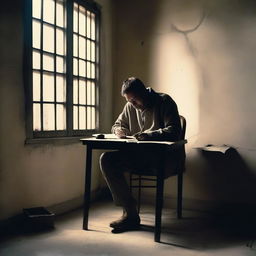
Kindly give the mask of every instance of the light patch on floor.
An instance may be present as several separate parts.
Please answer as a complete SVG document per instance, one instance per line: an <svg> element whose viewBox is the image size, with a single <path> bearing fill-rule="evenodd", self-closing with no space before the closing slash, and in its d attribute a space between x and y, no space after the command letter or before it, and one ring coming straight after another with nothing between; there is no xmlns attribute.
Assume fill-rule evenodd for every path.
<svg viewBox="0 0 256 256"><path fill-rule="evenodd" d="M229 256L256 256L256 246L248 247L247 244L252 238L245 231L248 229L228 229L222 222L212 218L208 213L201 213L189 211L184 211L184 218L180 220L176 219L175 210L164 210L163 217L163 230L161 238L161 243L155 243L153 239L154 211L152 207L143 207L141 211L142 226L141 230L118 234L111 233L111 228L108 226L111 221L119 218L121 214L121 210L117 208L110 202L95 203L90 211L89 222L89 231L82 230L82 211L78 210L62 216L57 217L54 230L36 233L17 234L5 239L0 246L0 255L3 256L100 256L129 256L133 255L162 256L168 255L183 256L218 256L222 255Z"/></svg>

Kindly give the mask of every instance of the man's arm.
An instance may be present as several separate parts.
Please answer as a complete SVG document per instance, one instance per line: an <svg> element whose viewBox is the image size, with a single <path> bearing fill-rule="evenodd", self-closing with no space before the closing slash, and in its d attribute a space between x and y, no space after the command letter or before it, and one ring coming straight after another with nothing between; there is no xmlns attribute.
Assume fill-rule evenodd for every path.
<svg viewBox="0 0 256 256"><path fill-rule="evenodd" d="M163 123L163 128L158 129L153 131L145 131L141 134L136 136L138 140L158 140L175 141L180 139L181 130L181 126L180 119L176 103L173 101L171 97L166 97L164 100L162 105L160 109L160 115L161 120Z"/></svg>
<svg viewBox="0 0 256 256"><path fill-rule="evenodd" d="M127 103L124 108L120 115L119 115L117 119L112 127L111 131L119 137L123 137L129 135L130 135L129 123L128 112L128 103Z"/></svg>

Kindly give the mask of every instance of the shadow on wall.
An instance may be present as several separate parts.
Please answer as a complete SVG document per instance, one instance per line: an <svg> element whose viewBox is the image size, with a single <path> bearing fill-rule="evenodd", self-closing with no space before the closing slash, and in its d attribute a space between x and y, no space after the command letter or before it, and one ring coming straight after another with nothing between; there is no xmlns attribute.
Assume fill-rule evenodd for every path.
<svg viewBox="0 0 256 256"><path fill-rule="evenodd" d="M199 20L197 24L193 27L184 30L179 28L179 27L172 23L171 26L171 31L183 34L187 43L188 48L193 57L197 57L195 48L194 47L191 41L188 36L191 33L196 31L201 25L204 22L206 15L205 11L203 11Z"/></svg>
<svg viewBox="0 0 256 256"><path fill-rule="evenodd" d="M205 67L200 65L198 58L198 46L193 40L194 37L201 33L205 26L205 22L207 17L207 13L200 3L194 2L188 5L183 1L172 1L162 0L158 1L160 10L158 14L158 18L156 22L156 28L152 34L152 38L150 42L151 46L149 53L150 57L150 77L151 83L157 91L165 92L172 96L178 105L180 114L185 115L189 125L187 134L187 138L197 139L199 132L200 115L199 117L200 89L206 84L205 71Z"/></svg>
<svg viewBox="0 0 256 256"><path fill-rule="evenodd" d="M251 170L235 148L231 148L224 154L219 152L205 151L201 151L203 156L206 160L210 171L215 173L218 183L214 192L223 202L230 202L224 205L217 211L223 214L242 215L254 214L256 211L256 207L252 207L252 202L256 202L256 177L252 170ZM238 209L237 206L241 206Z"/></svg>

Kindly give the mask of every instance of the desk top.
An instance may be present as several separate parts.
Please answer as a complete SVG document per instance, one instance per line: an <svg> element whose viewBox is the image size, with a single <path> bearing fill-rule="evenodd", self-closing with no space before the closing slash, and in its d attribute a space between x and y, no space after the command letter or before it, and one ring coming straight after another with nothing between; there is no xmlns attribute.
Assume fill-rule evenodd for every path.
<svg viewBox="0 0 256 256"><path fill-rule="evenodd" d="M179 145L183 145L187 143L187 140L181 140L173 142L167 141L139 141L135 139L107 139L109 138L103 139L98 139L94 137L89 137L91 138L84 138L80 140L83 144L83 145L92 146L93 148L104 149L121 148L125 147L126 148L130 146L136 146L136 147L140 146L144 146L163 147L161 146L167 147Z"/></svg>

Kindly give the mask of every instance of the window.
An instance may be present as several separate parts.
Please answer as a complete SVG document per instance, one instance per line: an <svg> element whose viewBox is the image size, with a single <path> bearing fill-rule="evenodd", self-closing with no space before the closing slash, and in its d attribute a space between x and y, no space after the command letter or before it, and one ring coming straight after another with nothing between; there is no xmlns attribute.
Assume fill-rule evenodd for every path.
<svg viewBox="0 0 256 256"><path fill-rule="evenodd" d="M25 35L26 44L25 45L25 63L24 67L27 108L27 138L53 137L66 136L76 136L88 134L94 132L98 129L98 122L99 110L98 106L99 76L99 9L97 5L91 1L65 0L28 0L28 5L26 17L26 26L28 29Z"/></svg>

